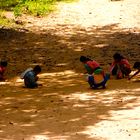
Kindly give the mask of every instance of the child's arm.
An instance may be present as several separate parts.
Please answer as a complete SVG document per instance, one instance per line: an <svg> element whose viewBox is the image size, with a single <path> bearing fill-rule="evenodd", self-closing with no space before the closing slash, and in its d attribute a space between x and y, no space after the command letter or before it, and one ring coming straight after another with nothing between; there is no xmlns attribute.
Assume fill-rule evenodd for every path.
<svg viewBox="0 0 140 140"><path fill-rule="evenodd" d="M128 78L129 81L131 79L139 73L140 73L140 69L133 74L133 75Z"/></svg>

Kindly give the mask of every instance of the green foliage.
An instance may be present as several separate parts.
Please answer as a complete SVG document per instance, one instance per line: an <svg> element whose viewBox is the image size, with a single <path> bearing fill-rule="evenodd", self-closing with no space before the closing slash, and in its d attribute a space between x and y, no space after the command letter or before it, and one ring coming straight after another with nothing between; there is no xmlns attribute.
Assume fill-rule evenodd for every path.
<svg viewBox="0 0 140 140"><path fill-rule="evenodd" d="M2 1L0 0L0 8L6 10L13 10L15 15L15 16L19 16L23 13L28 14L32 14L37 16L42 15L44 15L54 10L55 10L55 5L56 3L61 1L66 2L71 2L75 0L2 0Z"/></svg>
<svg viewBox="0 0 140 140"><path fill-rule="evenodd" d="M19 2L19 0L0 0L0 9L11 10L12 10L12 8L16 6Z"/></svg>
<svg viewBox="0 0 140 140"><path fill-rule="evenodd" d="M22 13L26 13L35 15L37 16L46 14L46 13L51 11L54 10L54 5L52 4L54 4L53 0L21 0L18 5L14 8L14 12L16 16L18 16L22 14Z"/></svg>

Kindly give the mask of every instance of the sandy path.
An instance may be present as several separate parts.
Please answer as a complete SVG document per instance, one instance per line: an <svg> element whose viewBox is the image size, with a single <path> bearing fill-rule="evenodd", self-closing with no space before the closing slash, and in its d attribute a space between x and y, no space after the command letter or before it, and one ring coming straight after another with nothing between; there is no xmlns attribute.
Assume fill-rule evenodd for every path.
<svg viewBox="0 0 140 140"><path fill-rule="evenodd" d="M139 27L140 23L139 9L140 1L128 0L114 2L110 2L106 0L82 0L77 3L67 4L59 4L60 10L48 16L48 18L38 18L24 17L27 23L25 28L29 31L24 33L24 30L8 30L0 32L0 56L8 59L9 61L7 76L10 80L6 83L0 83L0 108L1 112L0 117L0 139L3 140L127 140L140 140L140 87L139 78L133 79L135 81L119 80L111 79L108 83L106 90L90 90L85 80L85 76L81 75L83 71L83 67L79 62L79 56L82 54L87 55L99 61L106 70L108 69L108 63L112 61L112 54L117 51L119 51L128 57L132 65L135 61L139 61L140 43ZM22 88L23 82L17 76L26 68L40 63L42 67L42 74L40 74L40 81L43 85L42 87L32 90Z"/></svg>
<svg viewBox="0 0 140 140"><path fill-rule="evenodd" d="M45 26L53 26L58 24L67 25L73 25L85 27L99 26L103 26L111 24L119 24L117 25L121 28L135 28L133 27L139 28L140 22L140 12L139 8L140 6L140 2L138 1L126 0L110 2L109 0L99 0L101 1L93 0L78 0L80 1L75 3L69 4L59 4L59 10L56 12L48 16L50 17L46 19L43 21L42 19L42 23L41 25L41 21L36 22L35 24L42 27L42 25ZM46 21L47 19L47 23Z"/></svg>

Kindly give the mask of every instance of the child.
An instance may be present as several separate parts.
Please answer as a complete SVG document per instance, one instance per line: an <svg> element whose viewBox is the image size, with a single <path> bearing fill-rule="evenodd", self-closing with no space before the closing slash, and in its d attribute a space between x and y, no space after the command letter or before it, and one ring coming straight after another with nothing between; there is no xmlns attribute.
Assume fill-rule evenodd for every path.
<svg viewBox="0 0 140 140"><path fill-rule="evenodd" d="M37 76L41 71L41 67L38 65L33 68L35 69L29 68L24 72L21 74L21 79L25 79L24 80L25 87L30 88L34 88L38 87L37 80L38 80L38 76Z"/></svg>
<svg viewBox="0 0 140 140"><path fill-rule="evenodd" d="M133 68L138 70L133 74L133 75L128 78L130 81L131 79L132 78L138 74L139 72L140 74L140 62L135 62Z"/></svg>
<svg viewBox="0 0 140 140"><path fill-rule="evenodd" d="M4 75L4 73L6 69L7 65L7 61L1 61L0 64L0 81L4 81L5 80Z"/></svg>
<svg viewBox="0 0 140 140"><path fill-rule="evenodd" d="M124 76L129 76L129 75L131 72L130 64L129 64L128 60L121 55L122 54L116 53L113 55L114 61L111 65L110 69L110 73L115 76L116 76L117 80L118 79L124 78Z"/></svg>
<svg viewBox="0 0 140 140"><path fill-rule="evenodd" d="M88 82L91 88L96 89L99 87L105 88L105 85L107 81L109 78L109 76L104 74L104 72L100 66L99 63L98 63L95 61L88 58L84 56L82 56L81 55L80 60L84 65L86 70L87 70L88 76Z"/></svg>

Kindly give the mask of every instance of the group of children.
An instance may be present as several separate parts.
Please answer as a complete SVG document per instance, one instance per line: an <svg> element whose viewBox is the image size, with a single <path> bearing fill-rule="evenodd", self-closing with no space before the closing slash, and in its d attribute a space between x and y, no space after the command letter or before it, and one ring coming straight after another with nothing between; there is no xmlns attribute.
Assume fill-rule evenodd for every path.
<svg viewBox="0 0 140 140"><path fill-rule="evenodd" d="M140 73L140 62L135 62L133 68L138 70L131 76L129 75L131 72L131 67L127 59L124 57L119 53L115 53L113 56L113 60L114 59L110 67L109 71L110 72L106 74L102 68L101 68L99 63L94 60L89 59L88 57L82 56L80 57L80 61L84 64L86 71L86 72L88 75L87 80L90 86L90 88L95 89L102 87L100 88L105 88L106 83L110 77L110 75L112 75L116 77L116 79L121 79L126 77L129 80L135 76L139 73Z"/></svg>
<svg viewBox="0 0 140 140"><path fill-rule="evenodd" d="M129 63L127 59L120 54L119 53L115 53L113 56L114 61L112 63L109 70L109 73L105 73L103 69L101 67L99 63L94 60L91 60L90 58L83 56L80 57L80 61L84 64L86 71L86 72L88 75L88 80L87 80L89 84L92 89L102 88L106 88L106 84L110 77L110 75L116 76L117 79L121 79L127 77L129 80L135 76L139 73L140 73L140 62L135 62L133 68L138 70L131 76L128 75L131 73L131 68ZM24 80L24 84L26 88L35 88L39 86L38 82L37 84L38 76L37 76L41 71L41 67L38 65L37 65L33 68L29 68L22 73L20 77L20 78ZM7 65L7 61L1 61L0 64L0 81L4 81L5 80L4 75Z"/></svg>

